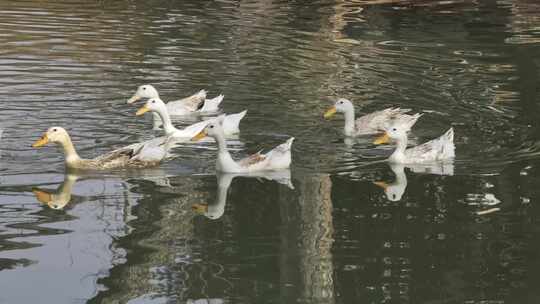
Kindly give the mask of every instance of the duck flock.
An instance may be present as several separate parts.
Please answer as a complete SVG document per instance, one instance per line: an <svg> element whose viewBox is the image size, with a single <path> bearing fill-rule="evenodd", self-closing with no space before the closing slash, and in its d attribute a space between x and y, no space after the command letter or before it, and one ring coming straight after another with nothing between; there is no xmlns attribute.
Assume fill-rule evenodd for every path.
<svg viewBox="0 0 540 304"><path fill-rule="evenodd" d="M77 152L68 133L64 128L57 126L49 128L32 146L38 148L51 143L59 144L63 149L65 157L65 164L68 169L91 170L106 170L122 168L144 168L158 165L167 158L168 152L175 143L204 140L208 137L213 138L218 148L215 170L226 173L252 173L288 169L291 165L291 148L294 136L266 153L259 152L238 160L233 159L227 148L227 138L240 132L239 123L247 115L247 110L233 114L223 114L212 119L198 122L181 129L174 127L170 116L217 112L224 96L220 95L211 99L206 99L206 91L202 90L192 96L166 103L160 99L158 92L153 86L148 84L138 87L136 92L126 103L131 104L146 98L146 104L137 110L136 115L143 115L148 112L152 112L154 126L162 126L164 136L120 148L92 159L81 158ZM367 114L355 119L355 111L353 103L346 99L340 98L323 115L327 120L337 113L343 113L345 118L343 133L348 137L375 134L380 135L374 140L374 144L382 144L393 142L397 146L387 161L396 164L431 164L453 159L455 155L455 147L453 141L454 133L452 127L439 137L414 147L408 147L408 133L422 115L418 113L412 114L410 109L389 108Z"/></svg>

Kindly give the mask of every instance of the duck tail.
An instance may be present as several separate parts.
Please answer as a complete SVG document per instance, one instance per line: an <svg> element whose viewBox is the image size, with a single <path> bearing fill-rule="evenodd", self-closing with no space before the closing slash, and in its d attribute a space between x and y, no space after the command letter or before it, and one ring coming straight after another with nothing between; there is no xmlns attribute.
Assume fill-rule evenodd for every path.
<svg viewBox="0 0 540 304"><path fill-rule="evenodd" d="M409 129L413 127L415 125L419 118L423 116L425 114L423 113L415 113L415 114L410 116L410 121L409 119L408 127Z"/></svg>
<svg viewBox="0 0 540 304"><path fill-rule="evenodd" d="M196 98L205 99L207 94L207 91L205 89L201 89L200 91L192 95L190 98Z"/></svg>
<svg viewBox="0 0 540 304"><path fill-rule="evenodd" d="M202 111L218 111L220 103L223 101L225 95L221 94L211 99L205 99L205 100L201 109L199 110Z"/></svg>
<svg viewBox="0 0 540 304"><path fill-rule="evenodd" d="M403 114L405 114L411 111L412 109L407 108L403 109L399 107L395 107L397 108L391 108L391 110L394 114L398 115Z"/></svg>
<svg viewBox="0 0 540 304"><path fill-rule="evenodd" d="M444 138L448 141L453 143L454 137L454 131L452 126L451 128L446 131L443 135L442 137Z"/></svg>
<svg viewBox="0 0 540 304"><path fill-rule="evenodd" d="M451 128L446 131L441 137L442 146L443 152L443 158L447 159L454 158L455 156L455 146L453 140L454 142L454 131L452 126Z"/></svg>
<svg viewBox="0 0 540 304"><path fill-rule="evenodd" d="M225 133L230 135L235 134L240 132L239 125L241 121L245 116L247 114L247 110L238 113L227 115L226 115L223 123L224 127Z"/></svg>
<svg viewBox="0 0 540 304"><path fill-rule="evenodd" d="M285 150L290 150L292 146L292 144L295 139L294 137L290 137L286 142L280 145L281 146L283 146Z"/></svg>

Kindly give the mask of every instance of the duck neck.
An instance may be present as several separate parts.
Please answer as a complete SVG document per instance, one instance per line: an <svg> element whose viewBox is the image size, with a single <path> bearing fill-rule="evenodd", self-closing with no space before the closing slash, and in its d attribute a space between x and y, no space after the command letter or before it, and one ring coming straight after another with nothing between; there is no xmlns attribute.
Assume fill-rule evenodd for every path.
<svg viewBox="0 0 540 304"><path fill-rule="evenodd" d="M235 167L235 163L227 148L226 141L224 136L223 133L222 133L215 137L218 147L218 155L216 164L216 168L219 172L220 171L230 172L231 169Z"/></svg>
<svg viewBox="0 0 540 304"><path fill-rule="evenodd" d="M65 139L61 143L65 156L65 161L68 166L72 165L76 163L81 160L81 159L76 151L74 146L68 134Z"/></svg>
<svg viewBox="0 0 540 304"><path fill-rule="evenodd" d="M164 130L166 135L168 136L177 131L178 129L175 128L171 121L170 116L166 108L160 108L157 112L157 113L160 117L162 121Z"/></svg>
<svg viewBox="0 0 540 304"><path fill-rule="evenodd" d="M348 136L352 136L354 132L354 123L355 117L354 110L349 109L344 112L345 119L344 134Z"/></svg>
<svg viewBox="0 0 540 304"><path fill-rule="evenodd" d="M216 141L218 146L218 152L221 153L229 153L227 148L226 141L224 135L225 134L218 134L215 138Z"/></svg>
<svg viewBox="0 0 540 304"><path fill-rule="evenodd" d="M397 162L404 162L405 160L405 149L406 151L408 141L407 137L401 137L396 140L396 144L397 144L396 148L392 155L390 156L390 160Z"/></svg>

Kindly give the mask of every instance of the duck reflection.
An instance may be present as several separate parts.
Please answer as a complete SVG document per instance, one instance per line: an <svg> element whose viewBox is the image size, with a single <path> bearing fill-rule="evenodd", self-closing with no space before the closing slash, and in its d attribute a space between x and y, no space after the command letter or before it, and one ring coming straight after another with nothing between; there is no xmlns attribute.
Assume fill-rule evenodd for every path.
<svg viewBox="0 0 540 304"><path fill-rule="evenodd" d="M285 185L291 189L295 189L291 182L291 175L290 170L280 170L278 171L256 172L247 174L229 173L224 173L220 172L216 173L218 188L215 202L212 204L200 203L202 204L193 204L192 208L195 212L203 215L210 219L218 219L224 214L227 198L227 194L232 181L235 177L239 176L251 178L259 178L275 181L281 184Z"/></svg>
<svg viewBox="0 0 540 304"><path fill-rule="evenodd" d="M64 209L65 206L69 204L72 199L72 190L74 185L77 181L80 175L72 174L65 174L63 183L56 189L57 190L52 192L48 190L44 190L37 188L32 189L32 191L39 202L47 206L52 209L59 210Z"/></svg>
<svg viewBox="0 0 540 304"><path fill-rule="evenodd" d="M391 184L383 181L377 181L373 183L383 189L389 201L400 201L407 187L407 176L405 172L405 166L411 171L415 173L441 175L448 175L450 176L454 174L454 166L452 162L440 162L442 163L415 165L415 164L408 165L389 163L389 166L395 175L395 179Z"/></svg>

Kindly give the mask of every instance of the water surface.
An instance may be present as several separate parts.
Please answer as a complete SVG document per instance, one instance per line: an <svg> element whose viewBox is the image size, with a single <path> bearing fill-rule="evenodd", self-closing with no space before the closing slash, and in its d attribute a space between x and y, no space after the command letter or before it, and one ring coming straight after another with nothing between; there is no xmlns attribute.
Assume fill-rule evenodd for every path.
<svg viewBox="0 0 540 304"><path fill-rule="evenodd" d="M538 84L540 5L532 1L315 1L309 4L299 1L24 1L0 1L0 92L1 96L0 217L0 303L538 303L539 244L538 202L540 181ZM207 88L210 97L224 93L223 111L230 113L248 109L234 157L277 145L290 136L296 137L290 179L283 176L247 177L215 174L213 145L177 147L172 151L174 158L154 169L83 174L65 173L60 152L54 146L36 150L29 146L51 125L66 127L81 155L89 157L161 134L152 128L151 116L135 117L137 107L124 104L138 86L147 83L155 85L164 100L177 99ZM452 165L416 168L390 166L383 161L392 148L372 146L370 136L352 141L341 136L342 116L325 122L321 114L338 96L352 99L359 114L394 105L426 113L413 129L413 143L433 139L452 126L456 133L457 158ZM186 125L194 119L178 119L176 125Z"/></svg>

